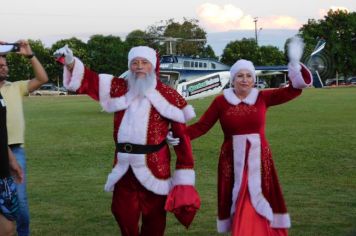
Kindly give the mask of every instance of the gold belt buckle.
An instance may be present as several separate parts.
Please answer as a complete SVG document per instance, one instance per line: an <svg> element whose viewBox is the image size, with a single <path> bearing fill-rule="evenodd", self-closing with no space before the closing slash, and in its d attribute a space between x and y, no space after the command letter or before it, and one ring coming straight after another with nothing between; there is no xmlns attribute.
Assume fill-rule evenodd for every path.
<svg viewBox="0 0 356 236"><path fill-rule="evenodd" d="M132 152L133 148L132 144L126 143L123 148L125 152L130 153Z"/></svg>

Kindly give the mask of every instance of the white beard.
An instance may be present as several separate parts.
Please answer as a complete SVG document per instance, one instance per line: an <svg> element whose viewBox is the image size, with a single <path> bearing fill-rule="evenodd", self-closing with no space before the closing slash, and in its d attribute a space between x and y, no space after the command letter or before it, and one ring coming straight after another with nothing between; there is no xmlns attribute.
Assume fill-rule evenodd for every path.
<svg viewBox="0 0 356 236"><path fill-rule="evenodd" d="M133 94L135 98L136 97L142 98L146 95L145 94L147 91L155 89L156 85L156 76L154 72L148 73L145 76L145 78L137 78L136 74L130 71L129 72L127 76L129 92Z"/></svg>

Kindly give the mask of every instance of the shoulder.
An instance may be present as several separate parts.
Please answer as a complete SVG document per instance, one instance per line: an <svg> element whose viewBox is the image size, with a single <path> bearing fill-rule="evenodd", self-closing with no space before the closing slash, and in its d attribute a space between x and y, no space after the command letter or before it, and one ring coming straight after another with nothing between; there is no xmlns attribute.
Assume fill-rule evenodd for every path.
<svg viewBox="0 0 356 236"><path fill-rule="evenodd" d="M5 86L6 86L18 87L27 86L30 81L31 80L19 80L21 81L16 81L12 82L8 81L5 82Z"/></svg>
<svg viewBox="0 0 356 236"><path fill-rule="evenodd" d="M222 102L226 101L226 99L224 95L223 94L219 94L221 95L216 96L214 100L214 102Z"/></svg>
<svg viewBox="0 0 356 236"><path fill-rule="evenodd" d="M28 91L28 84L30 80L22 80L20 81L13 81L15 82L6 81L2 88L7 89L13 90L14 91L18 91L22 93Z"/></svg>
<svg viewBox="0 0 356 236"><path fill-rule="evenodd" d="M158 82L157 85L157 90L169 103L179 108L184 108L187 104L186 100L174 89L169 86L166 85L161 82Z"/></svg>
<svg viewBox="0 0 356 236"><path fill-rule="evenodd" d="M128 89L127 83L125 79L116 77L113 77L111 81L110 93L111 97L118 97L122 96L127 93Z"/></svg>

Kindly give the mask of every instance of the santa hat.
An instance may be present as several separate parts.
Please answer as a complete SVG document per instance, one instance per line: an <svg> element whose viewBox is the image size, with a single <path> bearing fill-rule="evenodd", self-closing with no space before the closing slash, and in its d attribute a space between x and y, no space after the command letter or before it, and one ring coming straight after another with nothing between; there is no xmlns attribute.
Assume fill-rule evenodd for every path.
<svg viewBox="0 0 356 236"><path fill-rule="evenodd" d="M255 68L252 62L248 60L242 59L241 59L237 61L232 66L230 69L230 80L231 84L233 83L236 73L243 69L247 70L251 73L255 83L256 79Z"/></svg>
<svg viewBox="0 0 356 236"><path fill-rule="evenodd" d="M146 59L152 64L153 68L156 68L157 59L155 50L149 47L145 46L136 46L138 47L134 47L129 51L128 58L128 66L130 69L130 65L133 59L137 57L141 57Z"/></svg>

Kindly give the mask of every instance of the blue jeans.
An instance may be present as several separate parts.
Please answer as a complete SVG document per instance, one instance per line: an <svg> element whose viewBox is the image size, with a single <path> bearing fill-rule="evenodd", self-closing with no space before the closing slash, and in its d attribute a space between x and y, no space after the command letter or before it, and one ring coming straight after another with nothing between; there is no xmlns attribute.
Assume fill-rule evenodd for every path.
<svg viewBox="0 0 356 236"><path fill-rule="evenodd" d="M24 177L24 182L21 184L17 184L18 197L19 205L19 213L18 218L16 222L17 226L17 230L18 236L27 236L30 234L29 230L29 226L30 220L28 203L27 196L26 186L27 180L26 161L26 157L24 148L23 148L18 145L10 147L23 171Z"/></svg>

